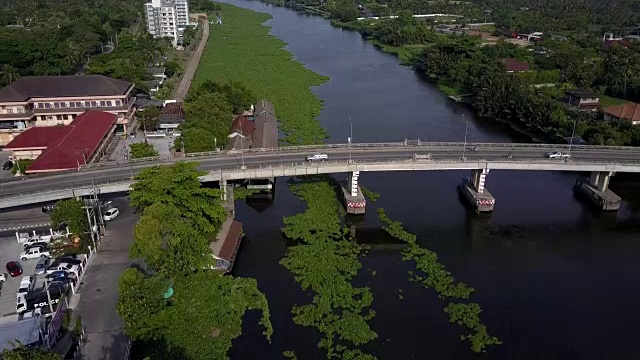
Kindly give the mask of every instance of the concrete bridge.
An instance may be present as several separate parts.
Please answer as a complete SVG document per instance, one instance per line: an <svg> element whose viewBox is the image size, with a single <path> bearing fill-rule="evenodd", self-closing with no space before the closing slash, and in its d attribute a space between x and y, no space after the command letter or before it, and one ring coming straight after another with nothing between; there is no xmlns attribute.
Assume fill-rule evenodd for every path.
<svg viewBox="0 0 640 360"><path fill-rule="evenodd" d="M11 179L0 184L0 208L7 208L99 193L110 193L130 190L134 175L145 168L183 160L200 162L199 169L207 171L201 181L216 181L223 185L230 181L256 179L270 179L283 176L298 176L339 173L349 173L349 180L344 189L345 204L350 213L363 213L366 201L359 190L358 180L362 172L383 171L470 170L470 177L459 185L460 190L479 211L492 211L495 201L485 186L489 172L499 170L553 171L591 172L589 179L579 179L573 188L606 210L616 210L621 200L608 189L609 178L617 172L640 172L640 147L577 146L540 144L470 143L441 142L437 143L426 143L418 140L393 143L341 144L290 147L209 153L187 154L186 159L153 158L136 160L129 162L107 162L81 167L76 171L44 176L33 176ZM559 151L572 154L569 160L549 159L544 155L551 151ZM324 152L330 160L322 162L305 162L305 156Z"/></svg>

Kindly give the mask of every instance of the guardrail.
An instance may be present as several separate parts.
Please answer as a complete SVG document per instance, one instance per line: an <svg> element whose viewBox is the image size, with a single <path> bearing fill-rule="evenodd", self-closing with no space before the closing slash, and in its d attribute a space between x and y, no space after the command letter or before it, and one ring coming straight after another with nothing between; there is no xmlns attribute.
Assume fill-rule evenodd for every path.
<svg viewBox="0 0 640 360"><path fill-rule="evenodd" d="M548 150L553 149L557 150L608 151L628 151L640 154L640 147L620 146L608 146L549 144L507 143L457 142L423 142L419 140L406 140L402 142L376 143L328 144L314 145L288 146L263 149L225 150L194 153L187 153L184 158L174 158L161 156L136 159L108 161L82 165L77 169L51 174L39 174L2 180L2 183L18 181L22 178L36 178L62 174L66 173L87 171L101 169L116 168L128 166L133 167L150 164L156 165L165 164L191 159L195 160L213 158L225 155L274 153L293 153L312 150L328 150L351 149L355 150L389 148L414 148L418 151L426 151L430 149L461 149L466 146L476 148L481 151L488 149L539 149Z"/></svg>
<svg viewBox="0 0 640 360"><path fill-rule="evenodd" d="M562 160L541 158L508 158L504 157L492 158L469 158L463 159L460 157L438 158L418 158L405 156L396 158L355 160L334 160L318 162L300 162L282 163L278 165L271 165L265 166L261 165L240 167L236 166L221 167L216 169L209 170L209 173L220 174L222 177L224 173L237 172L248 173L254 171L273 169L316 168L325 167L329 167L337 165L352 165L385 164L398 163L402 164L413 163L457 163L461 164L470 163L480 163L484 162L495 163L518 163L541 164L568 164L572 165L589 164L608 164L612 161L602 160L580 160L571 159L566 162ZM126 185L130 184L131 180L130 176L104 181L96 181L92 184L85 185L52 190L25 192L11 194L10 196L4 196L3 200L10 200L16 198L56 192L75 191L110 185ZM635 165L640 166L640 160L621 160L616 164L625 165Z"/></svg>

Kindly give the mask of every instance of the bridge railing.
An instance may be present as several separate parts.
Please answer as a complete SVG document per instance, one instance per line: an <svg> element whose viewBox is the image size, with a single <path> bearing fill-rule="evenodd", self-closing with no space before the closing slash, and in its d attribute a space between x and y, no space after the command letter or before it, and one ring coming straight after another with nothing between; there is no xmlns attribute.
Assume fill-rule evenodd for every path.
<svg viewBox="0 0 640 360"><path fill-rule="evenodd" d="M571 159L566 162L561 160L541 158L540 159L495 157L493 158L469 158L463 159L459 157L439 158L424 159L404 156L395 158L361 160L334 160L319 162L288 162L277 165L262 166L262 165L245 166L244 168L239 166L223 166L209 171L209 173L220 173L221 177L224 173L236 172L249 173L253 171L262 171L272 169L316 168L325 167L329 167L337 165L354 165L403 163L401 164L412 163L454 163L519 163L542 164L612 164L611 160L580 160ZM95 187L119 184L127 184L131 182L131 177L128 175L122 177L105 181L95 180L91 183L51 190L45 190L29 191L18 193L12 193L1 198L9 200L20 197L56 192L71 191L78 191ZM624 165L635 165L640 166L640 160L619 160L614 163ZM25 183L29 181L26 178Z"/></svg>

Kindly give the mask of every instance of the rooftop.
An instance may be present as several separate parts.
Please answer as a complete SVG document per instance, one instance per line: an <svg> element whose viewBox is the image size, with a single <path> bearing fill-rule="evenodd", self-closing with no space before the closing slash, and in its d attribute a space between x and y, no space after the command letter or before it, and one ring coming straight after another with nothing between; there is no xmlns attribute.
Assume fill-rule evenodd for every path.
<svg viewBox="0 0 640 360"><path fill-rule="evenodd" d="M614 116L617 118L624 120L636 121L640 121L640 104L630 102L627 103L613 106L602 109L606 113Z"/></svg>
<svg viewBox="0 0 640 360"><path fill-rule="evenodd" d="M254 123L246 116L237 116L233 121L230 128L230 133L237 132L249 137L253 136L255 130Z"/></svg>
<svg viewBox="0 0 640 360"><path fill-rule="evenodd" d="M518 61L517 59L513 58L502 58L504 59L499 59L500 62L504 64L505 67L507 72L525 72L530 70L529 64L526 62Z"/></svg>
<svg viewBox="0 0 640 360"><path fill-rule="evenodd" d="M40 331L42 319L39 317L33 317L17 321L0 324L0 352L6 349L13 349L18 342L24 345L30 345L40 341Z"/></svg>
<svg viewBox="0 0 640 360"><path fill-rule="evenodd" d="M8 143L4 148L8 150L33 149L45 149L67 134L70 130L70 126L54 126L52 127L33 127L28 129Z"/></svg>
<svg viewBox="0 0 640 360"><path fill-rule="evenodd" d="M133 87L132 83L99 75L73 75L69 76L53 76L23 77L18 79L10 85L0 89L0 102L22 102L34 98L84 97L89 96L113 96L124 95Z"/></svg>
<svg viewBox="0 0 640 360"><path fill-rule="evenodd" d="M274 116L275 116L275 112L274 105L266 99L261 99L263 100L258 101L255 106L254 109L254 116L257 116L263 113L263 112L267 112Z"/></svg>
<svg viewBox="0 0 640 360"><path fill-rule="evenodd" d="M569 94L576 97L585 98L597 98L601 95L591 90L587 89L583 89L577 88L578 89L574 89L566 91L566 94Z"/></svg>
<svg viewBox="0 0 640 360"><path fill-rule="evenodd" d="M253 135L252 148L262 148L269 149L278 147L278 138L279 136L276 117L268 112L263 112L254 119L255 131Z"/></svg>

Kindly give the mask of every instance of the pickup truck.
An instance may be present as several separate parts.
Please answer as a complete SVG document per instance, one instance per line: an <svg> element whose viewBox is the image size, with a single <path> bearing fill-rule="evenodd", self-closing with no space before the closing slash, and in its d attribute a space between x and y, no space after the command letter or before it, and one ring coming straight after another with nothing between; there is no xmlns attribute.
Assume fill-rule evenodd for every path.
<svg viewBox="0 0 640 360"><path fill-rule="evenodd" d="M24 260L38 258L46 258L50 257L50 252L47 250L43 248L39 247L34 247L22 252L20 255L20 259L24 261Z"/></svg>

